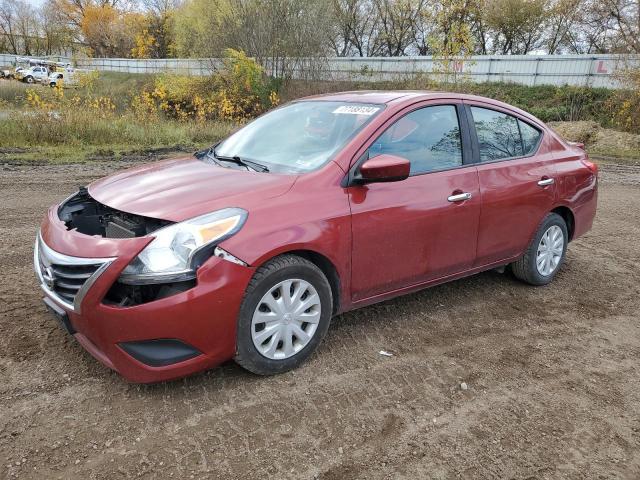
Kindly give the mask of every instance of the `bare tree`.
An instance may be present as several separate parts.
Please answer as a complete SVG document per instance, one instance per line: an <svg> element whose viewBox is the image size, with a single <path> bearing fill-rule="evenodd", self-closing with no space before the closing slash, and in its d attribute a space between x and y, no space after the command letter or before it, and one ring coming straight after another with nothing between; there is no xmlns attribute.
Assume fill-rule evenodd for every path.
<svg viewBox="0 0 640 480"><path fill-rule="evenodd" d="M539 47L544 35L544 25L546 0L488 0L487 5L486 22L492 33L493 49L502 54L526 54Z"/></svg>
<svg viewBox="0 0 640 480"><path fill-rule="evenodd" d="M600 0L590 2L589 7L591 18L590 24L595 35L593 41L598 45L598 49L619 53L640 53L640 2L636 0Z"/></svg>
<svg viewBox="0 0 640 480"><path fill-rule="evenodd" d="M18 54L20 46L20 41L18 36L16 22L17 24L15 9L17 2L14 0L3 0L0 4L0 29L8 47L11 49L11 53Z"/></svg>
<svg viewBox="0 0 640 480"><path fill-rule="evenodd" d="M378 38L379 43L381 46L381 53L386 56L398 56L405 55L407 50L415 38L415 27L419 20L425 0L374 0L375 10L379 19L380 24Z"/></svg>

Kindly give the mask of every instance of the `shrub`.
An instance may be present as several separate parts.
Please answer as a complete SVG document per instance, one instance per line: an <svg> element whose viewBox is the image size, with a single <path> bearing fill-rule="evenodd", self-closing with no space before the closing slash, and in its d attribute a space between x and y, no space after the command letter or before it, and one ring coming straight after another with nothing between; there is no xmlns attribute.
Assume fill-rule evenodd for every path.
<svg viewBox="0 0 640 480"><path fill-rule="evenodd" d="M229 49L225 53L222 70L210 77L200 77L172 74L164 74L157 77L152 88L147 89L132 99L132 107L139 118L152 117L161 112L169 117L183 121L191 119L202 121L210 119L218 119L234 121L244 121L260 114L279 103L276 84L274 80L266 76L261 66L241 52Z"/></svg>
<svg viewBox="0 0 640 480"><path fill-rule="evenodd" d="M22 103L26 108L9 110L7 118L0 123L0 145L37 147L42 146L59 146L78 147L83 150L88 146L107 146L115 148L134 147L181 146L185 148L199 148L204 145L212 143L228 133L234 125L227 122L210 121L182 123L157 115L151 122L148 115L143 122L131 112L120 112L110 96L98 94L89 94L80 90L65 90L57 88L25 88Z"/></svg>
<svg viewBox="0 0 640 480"><path fill-rule="evenodd" d="M607 104L611 113L612 121L615 126L627 132L640 133L640 68L625 70L620 76L620 82L627 88L617 91Z"/></svg>

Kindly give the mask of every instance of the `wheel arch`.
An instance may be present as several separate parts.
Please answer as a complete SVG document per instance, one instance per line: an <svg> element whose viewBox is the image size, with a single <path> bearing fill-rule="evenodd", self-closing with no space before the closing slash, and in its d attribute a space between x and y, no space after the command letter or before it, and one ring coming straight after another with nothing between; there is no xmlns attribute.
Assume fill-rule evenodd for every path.
<svg viewBox="0 0 640 480"><path fill-rule="evenodd" d="M569 237L570 242L573 238L575 227L575 215L569 207L561 205L553 209L550 213L555 213L559 215L564 219L567 226Z"/></svg>
<svg viewBox="0 0 640 480"><path fill-rule="evenodd" d="M327 279L331 288L333 303L333 315L337 314L340 310L342 298L341 292L342 284L338 270L333 262L325 255L314 250L302 248L282 251L278 251L270 255L261 258L259 263L254 265L256 269L263 265L274 258L283 255L297 255L311 262L321 270Z"/></svg>

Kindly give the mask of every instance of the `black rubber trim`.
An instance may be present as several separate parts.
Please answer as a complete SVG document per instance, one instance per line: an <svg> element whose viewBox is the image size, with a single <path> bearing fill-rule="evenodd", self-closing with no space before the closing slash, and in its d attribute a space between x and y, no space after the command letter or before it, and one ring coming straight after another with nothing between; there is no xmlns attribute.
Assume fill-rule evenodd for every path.
<svg viewBox="0 0 640 480"><path fill-rule="evenodd" d="M473 139L468 122L468 120L465 105L461 103L455 104L459 125L461 140L463 166L469 165L475 163L474 160Z"/></svg>
<svg viewBox="0 0 640 480"><path fill-rule="evenodd" d="M156 367L171 365L177 363L199 356L201 352L189 345L177 339L157 339L151 340L132 342L125 342L118 344L123 350L137 360L149 366Z"/></svg>
<svg viewBox="0 0 640 480"><path fill-rule="evenodd" d="M60 307L48 297L44 297L43 301L47 309L58 321L68 334L73 335L77 332L76 331L70 321L68 314Z"/></svg>

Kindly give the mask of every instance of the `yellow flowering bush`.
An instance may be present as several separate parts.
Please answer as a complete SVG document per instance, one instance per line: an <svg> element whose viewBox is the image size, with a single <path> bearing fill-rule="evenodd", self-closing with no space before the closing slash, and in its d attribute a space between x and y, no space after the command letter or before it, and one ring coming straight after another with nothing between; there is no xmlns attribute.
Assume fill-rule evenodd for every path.
<svg viewBox="0 0 640 480"><path fill-rule="evenodd" d="M183 121L190 120L201 122L212 119L220 119L238 122L253 118L280 102L275 82L265 75L263 69L257 63L242 52L229 49L225 53L222 70L210 77L202 77L172 74L166 74L156 77L153 85L133 98L132 107L137 117L141 119L160 112L171 118Z"/></svg>
<svg viewBox="0 0 640 480"><path fill-rule="evenodd" d="M64 116L74 116L79 114L79 110L99 118L103 119L112 117L116 111L116 106L111 98L107 96L86 96L82 97L77 94L66 99L62 86L57 86L53 88L40 90L39 92L34 89L27 89L25 96L25 104L32 109L47 113L55 113L52 118L58 119Z"/></svg>
<svg viewBox="0 0 640 480"><path fill-rule="evenodd" d="M85 101L85 105L90 112L101 118L106 118L110 117L114 114L116 107L111 98L104 96L100 96L102 97L89 98Z"/></svg>
<svg viewBox="0 0 640 480"><path fill-rule="evenodd" d="M612 113L612 123L619 128L625 131L632 132L640 132L640 68L624 70L619 77L622 84L625 88L616 92L616 94L609 101Z"/></svg>
<svg viewBox="0 0 640 480"><path fill-rule="evenodd" d="M53 107L52 103L48 102L41 97L36 91L32 89L27 89L25 95L25 101L28 106L35 109L42 110L49 110Z"/></svg>

